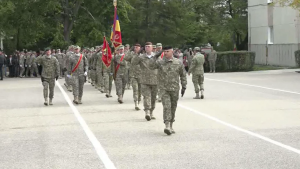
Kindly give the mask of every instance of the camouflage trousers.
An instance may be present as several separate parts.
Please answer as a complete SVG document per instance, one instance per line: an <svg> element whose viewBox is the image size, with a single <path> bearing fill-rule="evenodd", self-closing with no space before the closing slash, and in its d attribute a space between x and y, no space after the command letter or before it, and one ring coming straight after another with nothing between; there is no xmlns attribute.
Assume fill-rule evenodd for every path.
<svg viewBox="0 0 300 169"><path fill-rule="evenodd" d="M161 94L162 92L162 97L163 113L164 123L167 122L174 122L175 120L175 114L177 106L177 104L179 97L179 91L170 91L160 90Z"/></svg>
<svg viewBox="0 0 300 169"><path fill-rule="evenodd" d="M72 82L73 94L75 96L79 96L81 98L83 94L83 88L85 81L85 77L86 76L82 75L77 76L79 75L75 76L72 76L72 80L71 84Z"/></svg>
<svg viewBox="0 0 300 169"><path fill-rule="evenodd" d="M21 68L20 66L20 77L22 77L25 70L26 69L22 66Z"/></svg>
<svg viewBox="0 0 300 169"><path fill-rule="evenodd" d="M39 74L38 71L37 65L31 65L29 68L29 65L26 71L26 75L28 75L29 74L29 70L30 72L30 77L33 77L33 73L35 72L37 76Z"/></svg>
<svg viewBox="0 0 300 169"><path fill-rule="evenodd" d="M63 68L63 64L60 64L60 77L63 77L64 75Z"/></svg>
<svg viewBox="0 0 300 169"><path fill-rule="evenodd" d="M123 74L121 75L117 75L115 81L116 90L116 94L119 96L121 95L123 96L124 94L127 81L126 76L127 75Z"/></svg>
<svg viewBox="0 0 300 169"><path fill-rule="evenodd" d="M96 73L95 75L96 71L97 70L92 70L94 69L90 70L92 72L90 73L91 79L93 84L95 84L95 79Z"/></svg>
<svg viewBox="0 0 300 169"><path fill-rule="evenodd" d="M55 79L44 78L43 83L42 81L43 88L43 92L44 98L48 98L48 90L49 92L49 97L51 100L54 96L54 95Z"/></svg>
<svg viewBox="0 0 300 169"><path fill-rule="evenodd" d="M103 75L104 88L104 92L108 94L111 92L112 87L112 83L113 77L110 73L106 72L104 72Z"/></svg>
<svg viewBox="0 0 300 169"><path fill-rule="evenodd" d="M215 72L215 61L213 60L209 60L210 72Z"/></svg>
<svg viewBox="0 0 300 169"><path fill-rule="evenodd" d="M66 75L65 77L65 83L67 86L71 86L72 85L71 81L72 83L72 79L67 77Z"/></svg>
<svg viewBox="0 0 300 169"><path fill-rule="evenodd" d="M101 88L104 87L103 79L102 70L97 69L96 72L96 76L95 83L96 87L100 89L100 86Z"/></svg>
<svg viewBox="0 0 300 169"><path fill-rule="evenodd" d="M126 69L126 71L127 85L128 87L131 86L132 81L131 83L131 77L129 76L130 72L130 69L128 69L130 68Z"/></svg>
<svg viewBox="0 0 300 169"><path fill-rule="evenodd" d="M137 101L141 101L141 84L139 83L139 79L134 77L131 77L131 82L133 90L133 97L135 102Z"/></svg>
<svg viewBox="0 0 300 169"><path fill-rule="evenodd" d="M202 75L194 75L193 73L192 77L192 81L194 85L195 91L195 93L199 93L199 87L200 85L200 90L204 90L203 81L204 83L204 77L203 73Z"/></svg>
<svg viewBox="0 0 300 169"><path fill-rule="evenodd" d="M141 84L141 89L143 97L144 103L144 108L145 112L147 110L153 111L155 108L155 107L157 92L157 85L153 85Z"/></svg>

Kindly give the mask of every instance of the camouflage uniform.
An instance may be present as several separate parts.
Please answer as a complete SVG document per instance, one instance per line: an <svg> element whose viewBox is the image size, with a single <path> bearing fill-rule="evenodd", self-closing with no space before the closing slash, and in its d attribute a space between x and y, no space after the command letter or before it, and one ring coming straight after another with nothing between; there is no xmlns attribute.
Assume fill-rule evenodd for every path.
<svg viewBox="0 0 300 169"><path fill-rule="evenodd" d="M69 50L66 54L64 58L64 68L66 71L69 64L70 60L70 56L71 58L74 53L72 52L74 51ZM66 76L65 77L65 85L68 90L68 91L72 92L72 79L71 79ZM73 46L70 47L73 48Z"/></svg>
<svg viewBox="0 0 300 169"><path fill-rule="evenodd" d="M92 83L91 83L93 87L95 84L95 88L97 86L96 83L96 64L97 58L96 60L97 56L97 54L98 53L94 52L91 57L90 61L89 65L90 63L91 71L91 77Z"/></svg>
<svg viewBox="0 0 300 169"><path fill-rule="evenodd" d="M157 59L153 58L154 62L153 61L150 67L152 69L156 69L158 68L159 73L161 77L160 91L162 94L163 114L164 122L166 126L165 132L168 134L175 133L172 128L172 125L175 120L175 114L179 97L179 91L180 87L179 84L179 80L180 78L182 88L186 89L187 82L186 75L186 71L184 70L184 66L180 60L173 57L173 58L169 60L165 57L162 59ZM171 128L170 130L170 126L171 124Z"/></svg>
<svg viewBox="0 0 300 169"><path fill-rule="evenodd" d="M209 54L208 59L210 67L210 72L213 73L211 72L215 73L215 65L217 57L217 54L215 50L214 50L210 53Z"/></svg>
<svg viewBox="0 0 300 169"><path fill-rule="evenodd" d="M140 78L140 74L141 68L140 70L140 65L132 65L130 69L129 75L131 82L133 90L133 96L135 104L135 108L136 110L140 110L140 107L139 109L138 105L141 100L141 89ZM125 57L125 61L126 59L130 64L134 59L134 58L139 56L139 55L133 52L129 52Z"/></svg>
<svg viewBox="0 0 300 169"><path fill-rule="evenodd" d="M159 73L157 77L158 79L158 89L157 98L158 102L161 102L162 93L160 91L160 86L161 80L160 81L161 77L161 76ZM154 47L158 47L162 48L162 44L160 43L156 43L158 44ZM162 50L158 50L157 48L156 53L157 54L162 52ZM158 59L162 59L160 56Z"/></svg>
<svg viewBox="0 0 300 169"><path fill-rule="evenodd" d="M48 90L50 91L49 94L50 101L49 104L52 105L52 100L54 96L55 78L57 78L59 76L60 70L58 61L55 57L50 55L49 56L43 55L45 56L38 57L35 61L43 67L41 76L42 78L43 88L44 86L43 92L45 100L44 104L47 105L48 105Z"/></svg>
<svg viewBox="0 0 300 169"><path fill-rule="evenodd" d="M25 62L25 55L22 53L21 53L19 61L20 69L20 76L22 79L25 68L24 66Z"/></svg>
<svg viewBox="0 0 300 169"><path fill-rule="evenodd" d="M72 71L78 62L81 54L79 53L75 54L74 52L74 55L71 56L69 60L69 63L67 68L67 72L69 76L72 75L70 76L72 77L68 77L72 79L73 93L74 98L73 102L77 104L81 104L81 102L83 94L83 87L86 79L85 74L87 75L88 65L88 63L86 57L83 56L76 70L73 73Z"/></svg>
<svg viewBox="0 0 300 169"><path fill-rule="evenodd" d="M106 66L103 61L102 64L103 62L103 79L104 87L104 91L106 94L107 99L108 97L112 97L111 94L112 84L114 69L114 58L112 58L111 63L109 66Z"/></svg>
<svg viewBox="0 0 300 169"><path fill-rule="evenodd" d="M86 53L86 57L89 64L88 78L88 81L90 84L91 80L91 71L90 62L92 54L91 51L89 51Z"/></svg>
<svg viewBox="0 0 300 169"><path fill-rule="evenodd" d="M60 68L60 78L63 77L63 72L64 64L63 66L64 60L64 54L59 52L59 54L58 52L55 56L59 62Z"/></svg>
<svg viewBox="0 0 300 169"><path fill-rule="evenodd" d="M188 72L188 73L192 73L192 79L194 86L196 94L196 98L195 96L194 99L200 99L199 94L199 86L200 84L201 95L201 99L203 99L204 98L203 93L204 89L203 85L204 79L204 68L203 66L205 61L204 54L203 56L200 52L200 48L196 47L195 50L199 50L198 51L195 55L192 60L191 66Z"/></svg>
<svg viewBox="0 0 300 169"><path fill-rule="evenodd" d="M39 76L38 67L38 66L36 62L37 56L36 58L36 54L33 54L33 59L31 69L32 67L31 72L31 76L33 76L33 72L35 72L37 77L41 77Z"/></svg>
<svg viewBox="0 0 300 169"><path fill-rule="evenodd" d="M95 79L96 84L96 88L103 93L104 91L103 76L103 71L102 73L103 65L102 56L102 52L98 51L100 52L96 53L96 56L94 62L95 65L94 65L96 69L96 81Z"/></svg>
<svg viewBox="0 0 300 169"><path fill-rule="evenodd" d="M115 74L115 80L116 90L118 97L118 99L119 103L123 103L123 98L127 81L126 76L126 62L124 58L125 58L125 54L120 55L122 54L117 54L114 59L114 63L116 68L119 64L120 65L119 68ZM122 61L121 62L121 57L124 55L124 57Z"/></svg>
<svg viewBox="0 0 300 169"><path fill-rule="evenodd" d="M157 93L157 85L158 81L157 76L157 70L150 70L149 68L151 61L151 59L154 55L154 53L151 53L151 57L149 58L146 53L145 54L139 55L139 56L132 59L132 65L139 65L141 70L140 77L141 88L142 94L144 98L144 105L145 117L148 121L156 118L153 116L153 112L155 108L155 105Z"/></svg>

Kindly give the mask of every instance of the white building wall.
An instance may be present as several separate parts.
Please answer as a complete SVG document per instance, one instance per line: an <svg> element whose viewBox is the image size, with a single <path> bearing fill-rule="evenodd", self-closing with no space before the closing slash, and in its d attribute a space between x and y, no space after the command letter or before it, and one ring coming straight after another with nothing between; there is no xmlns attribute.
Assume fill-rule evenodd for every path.
<svg viewBox="0 0 300 169"><path fill-rule="evenodd" d="M249 19L248 23L249 39L249 50L256 52L255 64L266 64L284 66L296 66L294 52L299 49L300 37L299 15L299 11L293 9L289 7L281 7L277 5L271 6L268 5L268 0L248 0L248 11ZM273 43L267 44L269 37L269 26L273 26ZM268 46L268 57L266 57L267 51Z"/></svg>

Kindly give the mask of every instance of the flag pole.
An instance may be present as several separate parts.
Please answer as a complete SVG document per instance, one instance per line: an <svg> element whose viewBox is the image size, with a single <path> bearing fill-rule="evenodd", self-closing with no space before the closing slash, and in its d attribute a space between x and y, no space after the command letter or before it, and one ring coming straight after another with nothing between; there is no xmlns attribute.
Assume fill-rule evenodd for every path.
<svg viewBox="0 0 300 169"><path fill-rule="evenodd" d="M117 0L113 0L114 10L114 19L113 32L113 41L111 42L115 42L115 30L116 22L115 24L116 20L116 17L117 13L116 15L117 9Z"/></svg>

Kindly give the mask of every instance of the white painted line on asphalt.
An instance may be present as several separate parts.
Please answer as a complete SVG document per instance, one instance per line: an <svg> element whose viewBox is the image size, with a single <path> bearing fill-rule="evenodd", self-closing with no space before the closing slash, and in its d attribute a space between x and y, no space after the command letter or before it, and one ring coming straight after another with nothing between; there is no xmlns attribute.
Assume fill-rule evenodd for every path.
<svg viewBox="0 0 300 169"><path fill-rule="evenodd" d="M65 91L64 90L58 81L56 81L56 83L62 93L72 110L75 116L79 122L84 131L88 137L90 141L94 147L99 157L107 169L116 169L116 168L113 163L109 158L106 152L99 141L97 139L86 123L85 121L80 114L76 107L75 107Z"/></svg>
<svg viewBox="0 0 300 169"><path fill-rule="evenodd" d="M287 93L300 95L300 93L291 91L284 90L272 88L266 87L255 85L248 84L235 82L222 80L215 79L205 78L205 79L213 81L217 81L221 82L234 84L246 86L260 88L270 90L276 91L283 92Z"/></svg>
<svg viewBox="0 0 300 169"><path fill-rule="evenodd" d="M223 121L219 119L201 112L200 112L196 110L185 106L180 104L177 105L182 108L190 111L194 113L202 116L216 122L224 125L230 128L232 128L239 131L255 137L261 139L265 141L273 144L283 148L289 150L298 154L300 154L300 150L297 149L279 142L266 137L250 131L244 129L226 122Z"/></svg>

